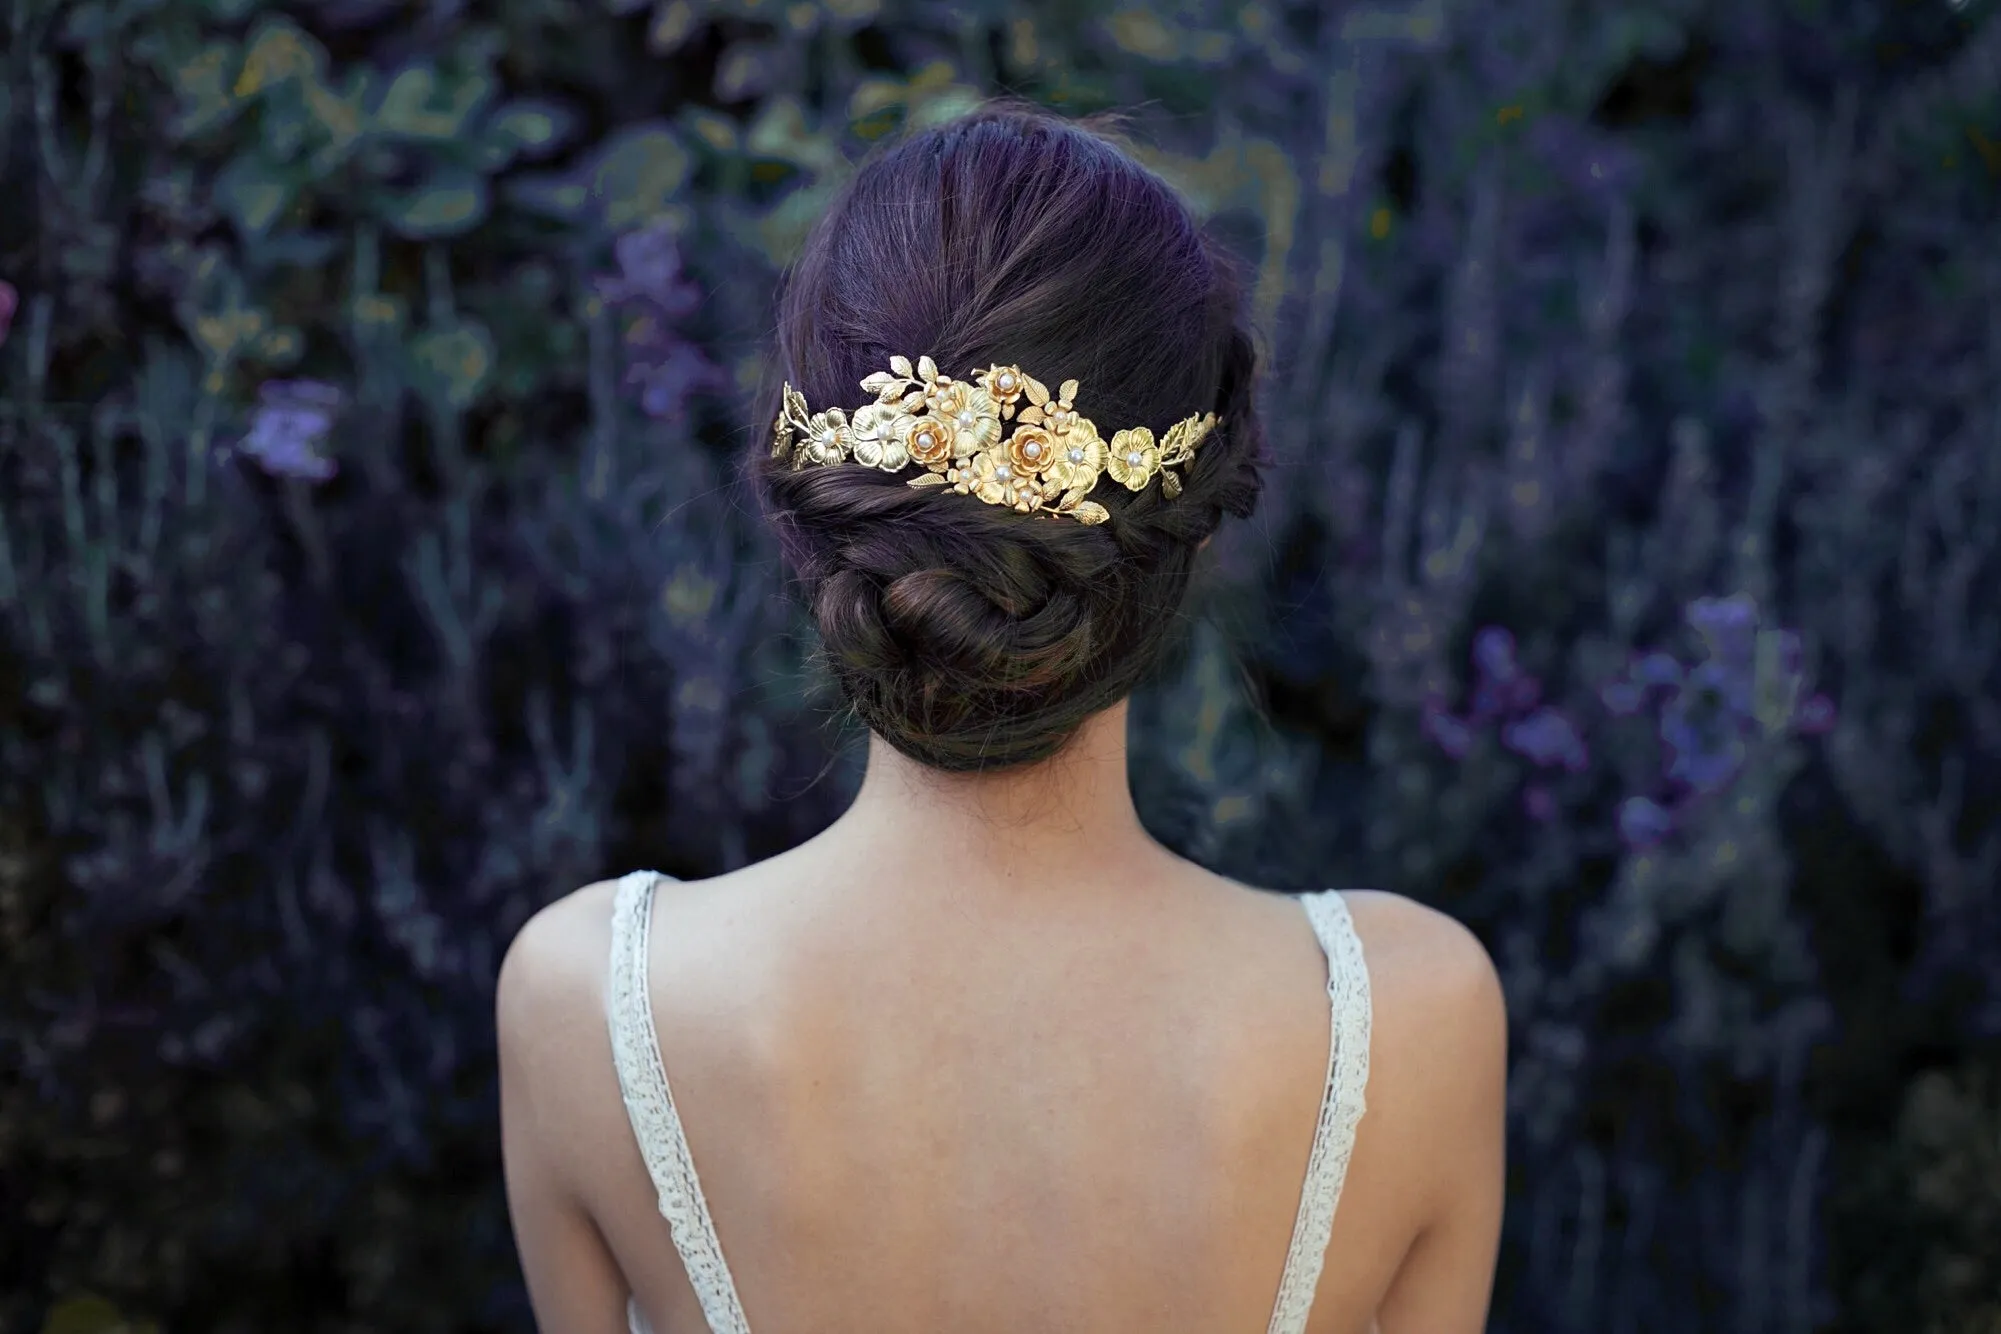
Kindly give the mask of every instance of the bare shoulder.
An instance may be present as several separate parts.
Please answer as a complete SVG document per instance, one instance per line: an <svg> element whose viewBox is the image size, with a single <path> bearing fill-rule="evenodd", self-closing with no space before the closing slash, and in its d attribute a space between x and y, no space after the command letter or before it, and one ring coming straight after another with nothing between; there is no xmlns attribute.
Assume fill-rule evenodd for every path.
<svg viewBox="0 0 2001 1334"><path fill-rule="evenodd" d="M1505 1029L1505 1009L1498 972L1485 947L1469 928L1447 914L1406 897L1381 891L1357 890L1343 893L1369 965L1373 993L1395 999L1399 1006L1426 1020L1471 1022L1491 1036L1495 1026Z"/></svg>
<svg viewBox="0 0 2001 1334"><path fill-rule="evenodd" d="M601 999L610 946L612 905L617 882L601 880L546 904L524 924L508 947L499 973L497 1004L501 1024L532 1027L537 1018L547 1016L550 1005L565 1005L586 999Z"/></svg>
<svg viewBox="0 0 2001 1334"><path fill-rule="evenodd" d="M1373 1014L1368 1105L1384 1148L1418 1177L1442 1177L1440 1188L1449 1195L1466 1146L1491 1143L1505 1119L1507 1020L1501 981L1491 957L1474 933L1449 915L1399 895L1373 891L1344 892L1368 966Z"/></svg>
<svg viewBox="0 0 2001 1334"><path fill-rule="evenodd" d="M496 985L495 1016L503 1070L544 1089L562 1089L581 1066L609 1059L604 1002L611 940L611 915L616 881L592 883L546 905L525 923L506 950Z"/></svg>

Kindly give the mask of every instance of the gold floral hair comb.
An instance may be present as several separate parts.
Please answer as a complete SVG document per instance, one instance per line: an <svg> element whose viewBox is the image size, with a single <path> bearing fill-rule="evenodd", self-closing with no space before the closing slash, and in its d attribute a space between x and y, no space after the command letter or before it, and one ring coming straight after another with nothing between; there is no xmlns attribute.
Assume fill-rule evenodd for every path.
<svg viewBox="0 0 2001 1334"><path fill-rule="evenodd" d="M927 471L909 481L910 487L948 487L991 504L1097 524L1110 518L1105 506L1084 499L1105 472L1132 491L1142 491L1158 474L1166 498L1178 496L1183 480L1173 469L1187 463L1218 421L1213 412L1177 421L1158 442L1146 426L1119 430L1107 442L1073 404L1079 382L1064 380L1056 394L1015 366L991 366L964 382L941 374L928 354L913 364L903 355L890 358L891 371L873 373L859 383L877 399L849 413L837 407L810 414L804 397L787 382L783 388L783 407L774 425L773 460L791 456L792 469L850 462L895 473L914 463ZM1004 439L1002 422L1016 423Z"/></svg>

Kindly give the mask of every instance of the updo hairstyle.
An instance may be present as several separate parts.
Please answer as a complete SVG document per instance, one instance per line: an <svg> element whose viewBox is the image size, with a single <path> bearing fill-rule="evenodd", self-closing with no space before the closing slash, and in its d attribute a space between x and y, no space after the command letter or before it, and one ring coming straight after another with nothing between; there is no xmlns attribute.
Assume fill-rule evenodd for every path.
<svg viewBox="0 0 2001 1334"><path fill-rule="evenodd" d="M1179 196L1108 134L1042 111L998 106L903 138L865 163L813 230L781 291L776 361L750 463L762 504L816 623L837 685L865 724L907 757L947 772L989 771L1045 759L1060 750L1087 717L1122 700L1154 665L1184 597L1195 552L1227 513L1247 517L1259 496L1262 431L1251 400L1256 361L1238 268L1202 229ZM908 476L854 464L800 468L769 456L780 378L799 389L813 411L868 402L858 382L899 356L928 354L953 378L1011 363L1048 384L1079 379L1076 408L1104 433L1142 424L1158 433L1177 420L1213 409L1221 420L1185 469L1183 493L1167 500L1158 481L1137 494L1105 477L1090 496L1111 511L1104 525L1020 514L964 495L907 487Z"/></svg>

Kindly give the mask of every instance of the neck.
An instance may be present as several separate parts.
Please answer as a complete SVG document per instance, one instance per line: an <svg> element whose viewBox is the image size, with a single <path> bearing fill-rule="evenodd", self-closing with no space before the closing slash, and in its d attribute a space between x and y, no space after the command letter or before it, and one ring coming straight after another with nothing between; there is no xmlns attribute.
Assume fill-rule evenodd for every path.
<svg viewBox="0 0 2001 1334"><path fill-rule="evenodd" d="M1160 852L1139 822L1127 778L1127 704L1123 701L1087 720L1071 743L1051 759L992 774L949 774L917 764L872 735L866 773L857 799L825 836L892 879L891 867L908 866L922 881L935 885L941 875L972 883L1031 889L1043 883L1073 893L1080 880L1098 880L1108 868L1132 865L1137 854Z"/></svg>

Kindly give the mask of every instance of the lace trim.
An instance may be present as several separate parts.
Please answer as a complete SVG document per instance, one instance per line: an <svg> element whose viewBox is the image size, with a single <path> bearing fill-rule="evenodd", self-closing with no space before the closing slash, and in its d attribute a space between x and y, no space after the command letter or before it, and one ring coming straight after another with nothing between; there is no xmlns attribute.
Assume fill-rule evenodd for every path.
<svg viewBox="0 0 2001 1334"><path fill-rule="evenodd" d="M1331 1013L1328 1075L1294 1229L1268 1334L1304 1334L1361 1116L1364 1112L1372 1016L1366 962L1347 907L1339 892L1329 891L1303 896L1301 902L1329 963L1328 993Z"/></svg>
<svg viewBox="0 0 2001 1334"><path fill-rule="evenodd" d="M647 984L653 890L663 878L656 872L635 872L618 882L613 914L611 976L607 1002L610 1036L625 1107L657 1194L657 1200L712 1334L748 1334L748 1327L705 1200L660 1055ZM647 1329L635 1303L628 1306L628 1324L635 1332Z"/></svg>

